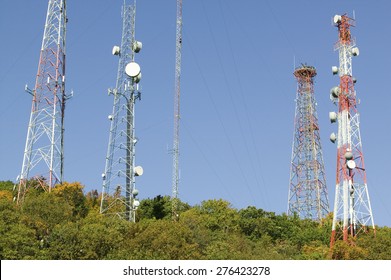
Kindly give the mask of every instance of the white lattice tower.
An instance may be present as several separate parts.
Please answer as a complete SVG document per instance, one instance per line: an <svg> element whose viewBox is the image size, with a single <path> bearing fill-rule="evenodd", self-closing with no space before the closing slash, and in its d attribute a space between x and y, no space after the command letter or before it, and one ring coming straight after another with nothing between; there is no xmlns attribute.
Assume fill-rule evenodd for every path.
<svg viewBox="0 0 391 280"><path fill-rule="evenodd" d="M173 155L173 167L172 190L172 218L177 221L178 218L178 205L179 183L179 144L180 112L180 89L181 67L181 60L182 38L182 0L177 0L176 33L176 52L175 75L175 82L174 105L174 120Z"/></svg>
<svg viewBox="0 0 391 280"><path fill-rule="evenodd" d="M112 114L108 118L111 122L109 137L109 141L104 172L102 175L103 182L100 212L103 214L109 214L116 215L127 220L135 222L136 210L140 202L136 198L138 191L135 187L135 177L142 175L143 171L140 166L135 166L135 148L137 141L135 133L135 102L140 99L141 95L138 84L141 78L140 66L134 60L135 54L141 50L142 44L135 40L135 28L136 0L129 6L125 0L122 9L122 35L121 46L114 46L113 51L113 55L119 56L119 61L116 86L115 89L109 89L109 94L114 95L114 101Z"/></svg>

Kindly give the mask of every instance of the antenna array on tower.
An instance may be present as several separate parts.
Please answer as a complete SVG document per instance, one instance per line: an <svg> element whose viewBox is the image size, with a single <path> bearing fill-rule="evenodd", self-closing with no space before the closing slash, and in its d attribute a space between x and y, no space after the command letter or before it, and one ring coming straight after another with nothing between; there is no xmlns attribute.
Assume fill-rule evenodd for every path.
<svg viewBox="0 0 391 280"><path fill-rule="evenodd" d="M139 192L135 187L135 177L142 175L143 171L142 166L135 166L135 148L137 141L135 134L135 102L140 99L141 95L138 84L141 78L140 66L134 60L135 54L141 50L142 44L135 40L135 28L136 0L133 5L129 5L124 1L122 12L122 19L123 21L121 46L114 46L112 54L119 57L117 80L115 89L109 89L109 94L114 95L114 101L112 114L108 116L109 121L111 122L108 147L106 159L105 170L102 175L103 183L100 211L103 214L113 214L130 221L135 222L135 217L139 202L136 198Z"/></svg>
<svg viewBox="0 0 391 280"><path fill-rule="evenodd" d="M331 100L338 105L338 112L332 112L329 114L331 122L337 122L338 126L338 137L333 133L330 137L331 142L337 142L337 175L332 232L330 244L332 247L337 239L341 238L345 241L348 241L348 236L355 236L360 233L367 231L368 227L375 229L366 178L366 173L359 126L359 114L357 106L356 92L354 86L356 80L352 75L352 56L359 56L359 50L355 45L355 41L351 36L350 27L354 25L354 20L345 15L335 15L333 21L339 32L339 39L334 48L339 51L339 67L333 66L332 71L334 75L339 74L340 80L339 86L332 88L330 95Z"/></svg>
<svg viewBox="0 0 391 280"><path fill-rule="evenodd" d="M65 94L65 43L67 19L66 14L66 0L49 0L43 39L34 90L25 89L33 98L21 172L17 179L18 189L16 200L18 204L22 203L29 186L40 187L49 192L57 184L63 182L64 160L64 124L65 102L70 97ZM345 241L371 228L375 231L374 222L367 184L361 139L355 87L356 80L352 74L352 58L360 54L350 30L355 20L345 15L334 15L333 22L338 29L339 38L334 48L339 51L339 66L332 66L332 73L339 76L339 85L331 88L330 99L338 108L338 112L329 112L330 122L338 124L338 132L330 134L330 140L337 143L337 158L335 198L330 246L340 239ZM141 68L135 61L135 54L141 50L143 44L135 39L136 0L131 4L124 0L122 10L122 34L121 45L113 47L112 54L119 58L116 85L114 89L109 89L109 95L113 95L114 100L112 113L108 117L110 124L109 140L104 169L100 213L116 215L132 222L136 222L136 211L139 205L135 179L143 174L143 168L135 165L135 150L137 139L135 133L135 102L141 99L139 84L141 77ZM314 90L314 78L317 74L315 67L303 64L294 70L294 75L297 80L297 88L287 213L306 219L322 220L329 212L329 206ZM172 182L172 220L178 220L179 188L179 167L181 71L182 31L182 0L176 0L176 43L174 109L173 159Z"/></svg>

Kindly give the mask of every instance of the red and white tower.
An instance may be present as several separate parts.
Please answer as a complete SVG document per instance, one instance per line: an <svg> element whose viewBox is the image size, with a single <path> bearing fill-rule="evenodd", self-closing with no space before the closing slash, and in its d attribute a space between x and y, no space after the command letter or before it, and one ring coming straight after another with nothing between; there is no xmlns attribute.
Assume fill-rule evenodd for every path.
<svg viewBox="0 0 391 280"><path fill-rule="evenodd" d="M22 201L28 188L28 179L33 178L37 179L39 183L46 191L50 191L55 185L62 182L63 176L63 170L64 120L65 103L67 98L65 94L65 49L66 27L67 20L66 13L66 0L49 0L46 20L35 86L32 91L26 87L27 92L31 94L33 98L22 167L21 172L17 180L19 185L17 199L17 204Z"/></svg>
<svg viewBox="0 0 391 280"><path fill-rule="evenodd" d="M296 98L296 106L294 124L294 132L292 150L291 166L288 199L288 207L287 214L292 215L296 214L303 218L318 220L319 221L329 214L329 204L325 176L325 172L321 144L314 89L314 78L317 74L314 66L302 65L294 70L294 75L298 82Z"/></svg>
<svg viewBox="0 0 391 280"><path fill-rule="evenodd" d="M358 103L354 86L356 81L352 74L352 56L359 56L359 50L356 46L354 38L351 35L350 27L354 26L354 19L350 18L346 15L335 15L333 21L339 32L339 39L335 45L335 50L339 50L339 67L333 66L332 69L334 75L339 74L340 80L339 86L332 88L330 96L331 100L338 105L338 112L330 112L329 115L331 123L337 122L338 126L338 135L331 133L330 140L337 143L337 164L334 212L330 245L332 247L336 240L342 239L347 242L349 236L355 236L360 233L367 231L369 226L375 231L374 221L370 201L367 185L366 172L362 147L359 124L359 113L357 107Z"/></svg>

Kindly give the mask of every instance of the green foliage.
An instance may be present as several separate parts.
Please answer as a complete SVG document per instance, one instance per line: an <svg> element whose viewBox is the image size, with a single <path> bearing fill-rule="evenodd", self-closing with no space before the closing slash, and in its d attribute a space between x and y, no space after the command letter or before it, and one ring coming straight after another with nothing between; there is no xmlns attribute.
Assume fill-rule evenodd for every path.
<svg viewBox="0 0 391 280"><path fill-rule="evenodd" d="M72 220L72 208L67 202L51 193L43 193L36 196L30 196L26 198L22 206L21 211L22 216L21 219L27 226L36 230L38 238L41 238L49 234L52 229L58 224L63 222Z"/></svg>
<svg viewBox="0 0 391 280"><path fill-rule="evenodd" d="M61 198L66 201L68 205L72 207L72 213L74 217L84 217L88 214L88 209L86 203L86 198L83 193L83 187L79 182L69 183L66 182L56 186L53 190L53 194Z"/></svg>
<svg viewBox="0 0 391 280"><path fill-rule="evenodd" d="M115 250L118 250L120 245L123 240L124 232L123 228L129 225L127 222L118 220L113 217L105 216L95 213L89 215L83 220L78 221L74 223L69 222L58 225L54 228L52 233L47 241L49 249L47 253L50 259L78 259L83 260L104 259Z"/></svg>
<svg viewBox="0 0 391 280"><path fill-rule="evenodd" d="M87 208L92 210L92 209L96 210L99 208L100 204L100 199L99 194L97 190L93 190L89 192L88 192L85 197L86 197L86 204Z"/></svg>
<svg viewBox="0 0 391 280"><path fill-rule="evenodd" d="M204 224L210 231L215 232L221 231L226 232L232 232L238 229L237 223L238 225L239 216L236 209L233 209L229 202L219 199L221 200L213 200L203 201L200 206L195 207L196 213L201 216L201 220L203 220Z"/></svg>
<svg viewBox="0 0 391 280"><path fill-rule="evenodd" d="M303 250L302 255L303 259L310 260L320 260L327 259L330 250L329 246L322 244L322 242L318 241L313 241L303 246Z"/></svg>
<svg viewBox="0 0 391 280"><path fill-rule="evenodd" d="M128 254L124 256L129 259L190 259L198 259L201 257L198 251L198 245L194 242L193 235L190 229L184 225L170 220L159 220L155 221L146 221L141 224L140 230L130 242L128 242L129 248Z"/></svg>
<svg viewBox="0 0 391 280"><path fill-rule="evenodd" d="M165 219L172 219L171 214L172 216L172 204L170 196L164 196L158 195L152 199L148 198L141 201L139 209L137 215L138 220L147 219L152 219L156 220ZM179 215L191 207L186 203L184 203L178 200L178 211Z"/></svg>
<svg viewBox="0 0 391 280"><path fill-rule="evenodd" d="M12 201L12 199L4 199L0 199L0 259L33 259L37 257L38 243L35 234L35 230L27 226L21 222L21 216L15 205Z"/></svg>
<svg viewBox="0 0 391 280"><path fill-rule="evenodd" d="M159 195L152 199L145 199L141 201L138 213L138 217L141 219L157 219L155 220L163 219L167 219L171 218L171 204L170 197L168 196L161 196Z"/></svg>
<svg viewBox="0 0 391 280"><path fill-rule="evenodd" d="M363 235L357 241L357 246L360 246L362 248L367 248L367 252L366 259L377 260L390 259L391 253L391 228L388 227L376 228L376 235L370 233Z"/></svg>
<svg viewBox="0 0 391 280"><path fill-rule="evenodd" d="M12 192L15 185L14 184L12 181L0 181L0 191L7 191Z"/></svg>
<svg viewBox="0 0 391 280"><path fill-rule="evenodd" d="M29 189L22 205L17 206L13 201L14 194L12 181L0 182L0 259L48 259L81 260L104 259L222 259L300 259L311 260L334 259L391 259L391 229L387 227L376 228L376 236L370 233L359 235L348 242L337 241L330 251L329 243L332 215L328 216L319 223L311 220L302 220L297 216L280 215L251 206L238 210L232 207L229 202L222 200L208 200L192 207L185 203L179 201L179 221L173 221L171 215L171 201L169 196L158 196L142 200L137 213L137 223L132 223L113 216L99 214L100 197L98 192L94 190L84 195L81 183L65 183L58 185L49 193L39 186ZM30 181L30 186L40 182Z"/></svg>
<svg viewBox="0 0 391 280"><path fill-rule="evenodd" d="M255 243L239 234L229 234L225 233L220 235L219 238L209 243L206 249L205 253L207 259L214 260L218 260L231 259L235 260L246 259L255 259L258 257L255 250Z"/></svg>
<svg viewBox="0 0 391 280"><path fill-rule="evenodd" d="M358 260L367 259L368 253L367 249L356 245L356 240L351 239L347 241L349 242L345 242L341 240L337 240L334 245L331 251L331 258L335 260Z"/></svg>

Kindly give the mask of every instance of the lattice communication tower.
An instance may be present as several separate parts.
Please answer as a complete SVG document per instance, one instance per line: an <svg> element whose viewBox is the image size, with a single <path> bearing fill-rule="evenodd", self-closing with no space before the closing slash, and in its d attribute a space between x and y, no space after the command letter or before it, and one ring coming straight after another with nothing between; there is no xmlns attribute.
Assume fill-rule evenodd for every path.
<svg viewBox="0 0 391 280"><path fill-rule="evenodd" d="M56 184L61 183L63 179L64 163L64 120L65 104L68 97L65 93L65 46L67 17L66 14L66 0L49 0L43 38L34 90L29 90L26 84L26 91L33 96L30 118L28 128L21 173L17 178L18 192L16 200L18 204L22 203L26 193L30 187L41 187L46 191L50 191Z"/></svg>
<svg viewBox="0 0 391 280"><path fill-rule="evenodd" d="M119 57L119 61L116 86L114 89L109 89L109 95L114 95L114 101L112 114L107 117L111 122L109 137L109 141L104 172L102 175L103 183L100 213L105 214L112 214L133 222L136 222L136 211L140 202L136 199L138 191L135 187L135 177L143 175L143 170L141 166L135 166L135 148L137 141L135 134L135 105L136 101L141 99L141 93L139 90L139 82L141 78L140 66L134 60L136 54L142 49L142 43L135 40L135 28L136 0L132 4L128 4L124 1L122 12L122 35L121 46L114 46L112 54Z"/></svg>
<svg viewBox="0 0 391 280"><path fill-rule="evenodd" d="M359 50L356 46L355 41L352 37L350 29L354 24L354 20L350 18L346 15L335 15L333 21L339 32L339 38L334 49L339 51L339 67L333 66L332 71L334 75L339 74L340 80L340 84L332 89L330 95L331 100L338 105L338 112L330 112L329 115L331 123L337 122L338 126L338 137L333 132L330 137L331 142L337 141L337 159L336 182L334 212L330 245L333 246L336 240L341 239L348 241L348 236L355 236L362 232L366 232L369 227L375 231L374 221L370 201L367 185L365 164L360 134L358 104L354 86L356 81L352 74L352 56L359 56Z"/></svg>
<svg viewBox="0 0 391 280"><path fill-rule="evenodd" d="M175 83L174 106L174 121L173 162L172 194L172 216L173 220L178 220L178 205L179 183L179 139L180 117L180 89L181 67L181 60L182 38L182 0L177 0L176 28L176 53L175 76Z"/></svg>
<svg viewBox="0 0 391 280"><path fill-rule="evenodd" d="M316 69L311 66L303 65L295 69L294 74L298 83L296 98L296 106L294 124L294 135L293 140L289 190L288 199L288 215L294 215L295 213L302 218L306 218L320 220L328 214L329 210L329 204L325 176L325 172L321 146L319 128L314 91L314 78L316 75Z"/></svg>

